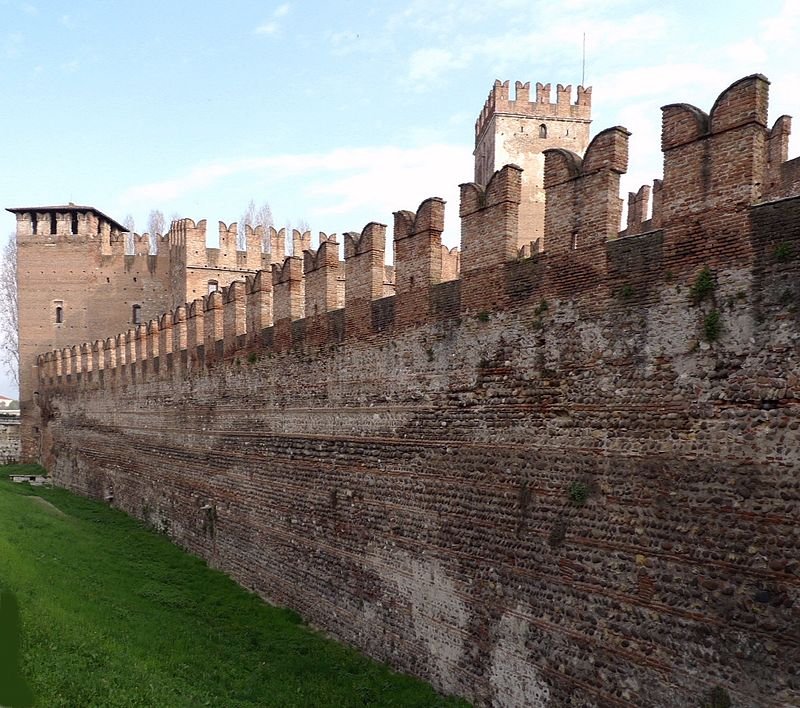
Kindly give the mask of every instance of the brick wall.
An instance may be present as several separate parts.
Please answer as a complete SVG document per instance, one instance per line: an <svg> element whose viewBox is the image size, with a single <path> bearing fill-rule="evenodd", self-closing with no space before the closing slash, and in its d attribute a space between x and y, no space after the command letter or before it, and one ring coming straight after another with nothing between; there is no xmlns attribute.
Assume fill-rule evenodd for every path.
<svg viewBox="0 0 800 708"><path fill-rule="evenodd" d="M601 134L583 161L555 154L566 179L552 181L563 197L547 201L554 242L572 240L555 225L569 223L565 195L580 196L584 217L569 222L586 240L519 259L511 245L519 213L520 169L510 166L493 176L486 188L462 186L462 271L458 280L438 283L436 253L442 203L433 199L395 217L397 295L383 297L385 228L378 223L345 237L346 307L244 333L275 287L276 311L291 310L291 285L302 269L289 261L268 284L264 274L173 312L172 352L147 345L146 337L161 336L160 325L115 343L117 366L86 369L80 346L52 352L38 361L43 461L59 484L112 503L153 525L263 597L294 608L315 625L399 668L483 705L697 706L721 685L737 705L782 706L800 703L800 517L800 310L800 196L765 201L758 185L768 165L769 131L757 118L764 99L762 77L749 77L724 92L710 116L685 107L664 117L669 136L688 129L665 174L658 229L616 239L608 232L617 198L610 186L625 164L627 135L616 128ZM222 327L209 339L207 317L220 303ZM730 172L713 152L715 144L734 156ZM688 184L685 194L675 188L676 174Z"/></svg>

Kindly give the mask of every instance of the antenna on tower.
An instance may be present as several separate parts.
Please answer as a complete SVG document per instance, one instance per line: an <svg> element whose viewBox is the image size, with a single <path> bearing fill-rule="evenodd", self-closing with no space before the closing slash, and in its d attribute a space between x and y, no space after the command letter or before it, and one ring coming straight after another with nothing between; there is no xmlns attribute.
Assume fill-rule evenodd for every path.
<svg viewBox="0 0 800 708"><path fill-rule="evenodd" d="M582 51L582 72L581 85L585 87L585 77L586 55L586 34L587 33L583 32Z"/></svg>

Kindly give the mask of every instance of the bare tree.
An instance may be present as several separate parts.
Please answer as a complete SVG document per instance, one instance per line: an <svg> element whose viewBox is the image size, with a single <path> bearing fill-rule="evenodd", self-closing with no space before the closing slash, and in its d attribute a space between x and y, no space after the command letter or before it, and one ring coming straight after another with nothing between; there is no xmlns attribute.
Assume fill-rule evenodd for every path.
<svg viewBox="0 0 800 708"><path fill-rule="evenodd" d="M240 250L246 250L246 226L250 226L253 228L260 226L268 227L274 225L271 209L268 203L264 202L261 206L256 207L255 201L251 199L246 209L240 218L238 225L237 240L237 248Z"/></svg>
<svg viewBox="0 0 800 708"><path fill-rule="evenodd" d="M3 291L0 295L0 358L12 380L18 384L19 355L18 326L17 269L17 251L16 236L12 233L2 251L2 263L0 263L0 287Z"/></svg>
<svg viewBox="0 0 800 708"><path fill-rule="evenodd" d="M151 210L148 217L148 230L150 241L150 253L153 254L157 252L158 248L158 241L160 236L162 236L165 230L165 218L163 213L159 210Z"/></svg>
<svg viewBox="0 0 800 708"><path fill-rule="evenodd" d="M126 231L125 240L125 253L128 255L134 255L135 249L133 234L135 231L135 223L134 218L130 213L125 216L122 224Z"/></svg>

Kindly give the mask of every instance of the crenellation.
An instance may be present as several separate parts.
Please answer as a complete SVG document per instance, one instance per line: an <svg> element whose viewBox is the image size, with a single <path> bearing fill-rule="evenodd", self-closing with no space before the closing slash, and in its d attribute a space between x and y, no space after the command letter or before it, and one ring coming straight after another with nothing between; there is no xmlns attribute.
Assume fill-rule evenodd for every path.
<svg viewBox="0 0 800 708"><path fill-rule="evenodd" d="M246 296L246 283L242 281L235 281L222 290L223 306L223 356L228 356L236 351L240 337L246 336L247 326L246 311L247 307Z"/></svg>
<svg viewBox="0 0 800 708"><path fill-rule="evenodd" d="M366 335L372 331L371 302L383 298L386 279L385 256L385 245L386 225L370 221L359 234L354 232L344 234L345 276L345 329L348 337Z"/></svg>
<svg viewBox="0 0 800 708"><path fill-rule="evenodd" d="M300 256L287 256L282 264L273 264L272 269L273 303L273 318L275 323L285 319L292 320L301 319L304 315L304 293L303 260Z"/></svg>
<svg viewBox="0 0 800 708"><path fill-rule="evenodd" d="M292 255L302 257L303 252L311 247L311 232L307 231L301 232L296 229L292 229Z"/></svg>
<svg viewBox="0 0 800 708"><path fill-rule="evenodd" d="M544 84L538 81L535 86L536 92L536 102L542 104L549 104L551 95L551 83Z"/></svg>
<svg viewBox="0 0 800 708"><path fill-rule="evenodd" d="M277 231L273 226L269 226L268 231L268 239L269 247L267 263L264 269L269 270L271 265L276 264L283 264L286 256L286 231L284 227Z"/></svg>
<svg viewBox="0 0 800 708"><path fill-rule="evenodd" d="M344 302L340 298L340 292L339 283L344 266L339 259L339 245L336 241L334 236L329 237L321 232L319 246L316 250L308 248L304 250L303 270L305 282L305 312L307 317L317 317L344 306Z"/></svg>
<svg viewBox="0 0 800 708"><path fill-rule="evenodd" d="M207 362L216 358L217 343L223 340L224 334L224 304L222 291L218 290L209 293L202 298L204 315L204 334L203 343Z"/></svg>
<svg viewBox="0 0 800 708"><path fill-rule="evenodd" d="M622 201L619 197L619 176L627 170L629 132L620 126L604 130L592 140L583 159L573 153L558 149L545 151L545 188L547 192L544 241L545 251L555 254L563 254L602 244L618 235L622 214Z"/></svg>
<svg viewBox="0 0 800 708"><path fill-rule="evenodd" d="M634 235L643 233L647 230L645 225L648 221L648 215L652 190L651 185L644 185L635 193L629 191L628 198L627 227L625 231L625 235Z"/></svg>
<svg viewBox="0 0 800 708"><path fill-rule="evenodd" d="M448 248L446 245L442 245L441 260L442 258L442 274L441 278L442 282L450 281L458 279L460 274L460 257L461 253L459 247Z"/></svg>
<svg viewBox="0 0 800 708"><path fill-rule="evenodd" d="M273 324L273 288L271 271L265 270L260 270L253 275L246 278L246 286L247 303L246 310L246 325L248 341L250 345L259 344L262 330Z"/></svg>
<svg viewBox="0 0 800 708"><path fill-rule="evenodd" d="M159 340L158 345L159 356L163 358L173 353L174 349L174 334L173 330L174 324L174 312L170 311L161 315L158 321L158 336Z"/></svg>

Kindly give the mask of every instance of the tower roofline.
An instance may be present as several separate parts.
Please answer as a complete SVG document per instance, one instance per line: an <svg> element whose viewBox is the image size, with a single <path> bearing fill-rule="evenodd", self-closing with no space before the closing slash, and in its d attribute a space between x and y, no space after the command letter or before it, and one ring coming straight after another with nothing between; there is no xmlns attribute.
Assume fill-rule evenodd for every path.
<svg viewBox="0 0 800 708"><path fill-rule="evenodd" d="M108 222L114 227L123 232L128 231L126 227L104 213L92 206L75 205L73 202L65 205L36 206L22 207L12 207L6 208L6 211L16 214L30 212L49 212L53 211L64 212L91 212Z"/></svg>

